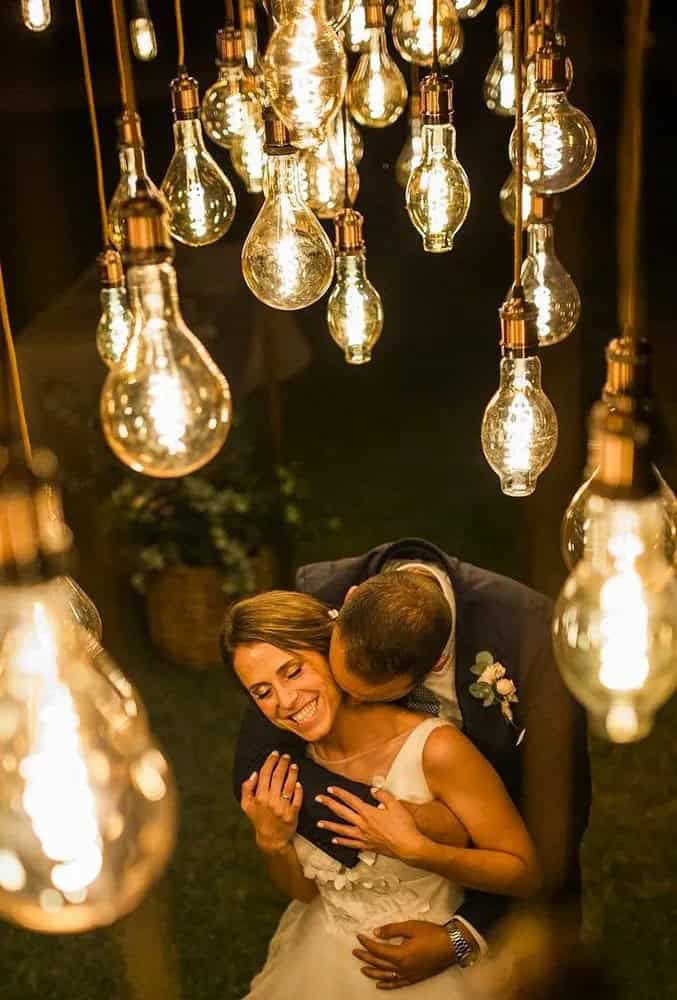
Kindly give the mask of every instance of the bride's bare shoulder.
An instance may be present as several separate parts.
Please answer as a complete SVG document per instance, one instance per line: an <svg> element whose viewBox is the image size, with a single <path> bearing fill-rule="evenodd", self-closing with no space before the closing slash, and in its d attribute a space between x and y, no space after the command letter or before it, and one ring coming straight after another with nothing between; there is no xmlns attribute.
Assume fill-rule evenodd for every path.
<svg viewBox="0 0 677 1000"><path fill-rule="evenodd" d="M479 753L470 741L456 726L449 724L437 728L432 731L426 741L423 752L423 762L424 772L446 770L452 765L456 765Z"/></svg>

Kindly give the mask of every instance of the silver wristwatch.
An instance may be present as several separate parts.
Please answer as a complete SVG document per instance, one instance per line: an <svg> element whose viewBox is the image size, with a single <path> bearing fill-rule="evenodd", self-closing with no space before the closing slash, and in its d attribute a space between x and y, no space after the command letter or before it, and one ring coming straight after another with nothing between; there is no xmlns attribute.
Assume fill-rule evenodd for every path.
<svg viewBox="0 0 677 1000"><path fill-rule="evenodd" d="M473 948L458 928L453 918L444 925L455 952L456 960L458 965L463 968L469 967L475 964L477 957Z"/></svg>

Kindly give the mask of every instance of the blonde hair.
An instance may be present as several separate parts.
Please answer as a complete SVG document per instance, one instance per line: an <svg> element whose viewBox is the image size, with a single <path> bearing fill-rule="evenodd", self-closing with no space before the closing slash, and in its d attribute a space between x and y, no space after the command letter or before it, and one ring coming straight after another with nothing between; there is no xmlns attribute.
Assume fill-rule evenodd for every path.
<svg viewBox="0 0 677 1000"><path fill-rule="evenodd" d="M266 643L288 652L300 650L312 650L328 657L333 622L328 606L310 595L296 592L279 590L266 592L236 602L228 609L221 634L221 648L225 662L232 662L232 656L237 646L257 643Z"/></svg>

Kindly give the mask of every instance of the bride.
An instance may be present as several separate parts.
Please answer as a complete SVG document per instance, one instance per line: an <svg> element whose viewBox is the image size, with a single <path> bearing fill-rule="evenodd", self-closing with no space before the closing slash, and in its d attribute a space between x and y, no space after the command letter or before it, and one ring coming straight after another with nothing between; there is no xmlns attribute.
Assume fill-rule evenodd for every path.
<svg viewBox="0 0 677 1000"><path fill-rule="evenodd" d="M336 821L319 823L335 833L335 842L359 849L359 864L348 869L295 832L303 798L297 765L287 756L273 752L242 786L241 806L255 830L256 842L275 884L292 899L270 943L266 965L252 981L247 1000L303 1000L321 994L323 1000L370 997L374 986L361 972L355 953L358 934L372 934L383 923L416 919L447 923L463 901L463 887L525 898L539 888L540 875L534 849L523 823L493 768L454 725L389 703L360 703L344 694L334 681L327 661L333 620L326 606L309 595L271 591L239 602L230 609L224 631L224 645L231 655L235 672L260 711L278 728L291 731L307 743L307 754L327 770L371 785L374 807L331 785L320 799L336 813ZM439 799L452 814L456 827L455 843L441 845L420 833L410 810L398 800L421 804ZM454 966L423 982L407 986L407 997L447 1000L463 997L461 968ZM398 973L384 960L379 962L383 974L397 980Z"/></svg>

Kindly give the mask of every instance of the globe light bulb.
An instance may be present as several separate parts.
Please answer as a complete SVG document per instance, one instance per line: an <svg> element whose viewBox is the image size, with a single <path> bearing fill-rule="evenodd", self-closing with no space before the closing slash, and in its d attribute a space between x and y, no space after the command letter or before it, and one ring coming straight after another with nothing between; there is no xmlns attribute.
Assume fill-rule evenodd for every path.
<svg viewBox="0 0 677 1000"><path fill-rule="evenodd" d="M134 322L131 337L119 364L109 372L102 390L100 408L103 431L108 444L119 460L136 471L159 478L171 478L186 475L199 469L215 456L225 442L231 424L231 404L228 383L203 346L187 327L180 313L174 269L171 264L171 247L166 236L164 213L161 204L142 196L130 201L125 209L130 249L130 265L127 272L127 282Z"/></svg>
<svg viewBox="0 0 677 1000"><path fill-rule="evenodd" d="M347 50L354 53L367 52L369 45L370 33L366 25L366 0L355 0L348 17L342 28L344 44Z"/></svg>
<svg viewBox="0 0 677 1000"><path fill-rule="evenodd" d="M399 53L406 61L425 66L431 66L434 60L433 31L433 0L398 0L391 26L394 45ZM437 0L437 51L439 63L444 66L450 65L460 57L462 50L462 30L454 3L449 0Z"/></svg>
<svg viewBox="0 0 677 1000"><path fill-rule="evenodd" d="M51 7L50 0L22 0L21 6L23 23L27 29L34 31L42 31L49 27L51 20Z"/></svg>
<svg viewBox="0 0 677 1000"><path fill-rule="evenodd" d="M523 497L534 492L539 474L547 467L556 449L558 428L555 410L542 389L540 360L536 354L533 307L526 303L520 292L514 289L512 295L500 309L502 345L499 388L486 407L482 421L481 436L483 451L488 463L499 477L502 492L508 496Z"/></svg>
<svg viewBox="0 0 677 1000"><path fill-rule="evenodd" d="M330 333L333 339L344 352L346 361L350 364L363 364L370 361L372 348L380 336L383 325L383 310L380 296L368 279L366 273L366 252L362 234L363 219L359 213L351 209L346 209L335 218L336 250L336 280L327 304L327 319Z"/></svg>
<svg viewBox="0 0 677 1000"><path fill-rule="evenodd" d="M420 107L420 97L416 93L410 97L410 106L407 138L396 162L396 180L405 189L413 169L420 163L422 155L422 145Z"/></svg>
<svg viewBox="0 0 677 1000"><path fill-rule="evenodd" d="M242 269L247 286L260 301L276 309L293 310L307 307L323 295L331 283L334 267L334 255L330 241L315 216L303 200L300 188L297 151L290 145L288 132L273 114L267 111L265 117L267 158L264 173L265 200L243 246L242 255Z"/></svg>
<svg viewBox="0 0 677 1000"><path fill-rule="evenodd" d="M514 228L515 204L515 174L512 170L501 189L499 195L499 202L501 213L508 224ZM522 216L523 228L526 228L529 219L531 215L533 193L531 188L526 184L522 184Z"/></svg>
<svg viewBox="0 0 677 1000"><path fill-rule="evenodd" d="M348 106L352 115L358 123L368 127L383 128L395 122L405 109L408 95L406 81L388 51L385 29L385 18L382 1L368 0L366 10L366 23L370 33L369 48L359 58L348 85L347 96Z"/></svg>
<svg viewBox="0 0 677 1000"><path fill-rule="evenodd" d="M195 247L208 245L218 240L228 231L235 215L236 199L232 185L205 147L199 115L199 102L197 81L184 74L172 81L171 88L174 122L175 151L162 183L162 189L169 207L171 235L186 245Z"/></svg>
<svg viewBox="0 0 677 1000"><path fill-rule="evenodd" d="M579 294L571 277L561 264L555 253L553 223L555 208L554 197L534 194L532 200L532 213L527 225L528 241L528 254L523 263L521 273L521 281L526 300L536 306L536 324L539 346L549 346L560 342L572 333L579 320L581 305Z"/></svg>
<svg viewBox="0 0 677 1000"><path fill-rule="evenodd" d="M276 113L292 134L293 143L300 148L308 148L319 145L324 137L329 123L342 104L347 80L346 56L337 34L327 21L324 0L280 0L280 22L270 38L264 59L264 73L269 99Z"/></svg>
<svg viewBox="0 0 677 1000"><path fill-rule="evenodd" d="M265 139L262 121L259 125L249 127L242 137L236 137L233 141L230 148L230 156L233 167L245 184L248 193L260 193L263 189L263 179L266 156L264 150Z"/></svg>
<svg viewBox="0 0 677 1000"><path fill-rule="evenodd" d="M512 13L509 5L501 5L497 12L498 51L491 64L484 81L483 94L488 109L502 116L511 116L515 114L515 92L516 86L513 56L513 44Z"/></svg>
<svg viewBox="0 0 677 1000"><path fill-rule="evenodd" d="M112 367L119 362L131 336L132 318L128 305L122 262L118 251L108 248L98 258L101 279L100 300L102 310L96 333L96 344L100 357L105 364Z"/></svg>
<svg viewBox="0 0 677 1000"><path fill-rule="evenodd" d="M144 151L141 138L140 120L137 114L134 121L126 111L116 122L120 171L120 178L108 209L109 225L109 236L113 247L120 251L124 251L124 237L125 229L121 211L124 204L136 195L137 184L148 191L152 197L158 199L166 205L164 196L155 185L148 175L146 167ZM137 136L140 143L134 144Z"/></svg>
<svg viewBox="0 0 677 1000"><path fill-rule="evenodd" d="M453 126L452 89L451 80L431 73L421 82L422 136L422 154L420 162L412 170L406 189L406 205L411 221L422 236L424 249L428 252L437 253L449 251L453 246L453 238L464 222L470 205L470 188L467 176L455 154L455 130Z"/></svg>
<svg viewBox="0 0 677 1000"><path fill-rule="evenodd" d="M339 157L335 157L336 147L327 137L318 148L304 151L298 159L300 189L303 199L320 219L334 218L346 203L345 180L346 169L342 149ZM348 198L351 203L355 200L359 191L359 174L354 164L349 159L347 168L348 178Z"/></svg>
<svg viewBox="0 0 677 1000"><path fill-rule="evenodd" d="M364 152L364 142L361 134L351 117L347 115L347 154L349 162L356 166L361 162ZM332 149L332 155L335 160L342 162L344 158L344 115L340 112L331 121L328 131L328 140Z"/></svg>
<svg viewBox="0 0 677 1000"><path fill-rule="evenodd" d="M460 19L470 19L475 17L483 11L489 0L455 0L454 6Z"/></svg>
<svg viewBox="0 0 677 1000"><path fill-rule="evenodd" d="M9 483L6 469L0 484L0 517L3 555L0 588L0 915L23 927L44 933L77 933L110 924L135 907L163 870L175 840L176 798L171 770L148 730L146 718L135 699L125 700L111 680L120 672L101 650L95 666L81 627L72 618L63 586L49 568L60 554L52 548L53 533L42 534L39 491L32 493L34 484L13 474Z"/></svg>
<svg viewBox="0 0 677 1000"><path fill-rule="evenodd" d="M230 148L236 138L243 138L248 130L262 126L261 107L257 94L251 85L251 74L245 74L241 31L228 27L217 32L218 79L205 93L202 103L201 117L204 128L210 139L222 148Z"/></svg>
<svg viewBox="0 0 677 1000"><path fill-rule="evenodd" d="M547 194L559 193L573 188L587 176L595 161L597 144L594 128L585 114L570 104L566 95L566 69L563 49L555 44L547 43L537 52L536 89L524 118L524 180L537 191ZM510 160L515 164L515 131L510 140Z"/></svg>

